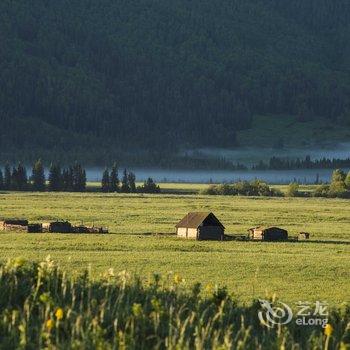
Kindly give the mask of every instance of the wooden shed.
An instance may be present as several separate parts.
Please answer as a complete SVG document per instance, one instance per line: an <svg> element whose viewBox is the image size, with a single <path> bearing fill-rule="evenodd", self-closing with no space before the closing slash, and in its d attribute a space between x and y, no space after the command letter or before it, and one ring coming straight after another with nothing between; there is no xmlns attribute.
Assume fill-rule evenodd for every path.
<svg viewBox="0 0 350 350"><path fill-rule="evenodd" d="M27 220L9 219L1 221L0 222L0 230L9 231L25 231L27 230L28 222Z"/></svg>
<svg viewBox="0 0 350 350"><path fill-rule="evenodd" d="M248 230L250 238L254 240L273 241L283 241L288 239L288 232L285 230L281 228L275 227L268 227L256 226L258 227L253 227Z"/></svg>
<svg viewBox="0 0 350 350"><path fill-rule="evenodd" d="M42 224L42 230L43 232L60 233L71 233L73 232L73 228L71 224L67 221L55 221L53 222L47 222Z"/></svg>
<svg viewBox="0 0 350 350"><path fill-rule="evenodd" d="M200 240L223 240L225 228L222 224L213 213L209 212L191 212L186 215L176 226L176 232L178 237Z"/></svg>

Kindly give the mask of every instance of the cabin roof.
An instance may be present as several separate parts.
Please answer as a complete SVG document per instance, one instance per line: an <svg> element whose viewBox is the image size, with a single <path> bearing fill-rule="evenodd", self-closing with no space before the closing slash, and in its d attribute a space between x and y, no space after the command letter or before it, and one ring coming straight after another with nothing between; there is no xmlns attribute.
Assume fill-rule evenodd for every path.
<svg viewBox="0 0 350 350"><path fill-rule="evenodd" d="M208 218L209 218L215 222L217 226L219 226L223 228L224 229L225 228L222 224L213 213L209 212L190 212L175 226L176 228L180 227L193 228L197 228Z"/></svg>
<svg viewBox="0 0 350 350"><path fill-rule="evenodd" d="M288 231L279 227L273 226L257 226L255 227L249 228L248 231L260 230L262 231L274 229L275 230L284 231Z"/></svg>

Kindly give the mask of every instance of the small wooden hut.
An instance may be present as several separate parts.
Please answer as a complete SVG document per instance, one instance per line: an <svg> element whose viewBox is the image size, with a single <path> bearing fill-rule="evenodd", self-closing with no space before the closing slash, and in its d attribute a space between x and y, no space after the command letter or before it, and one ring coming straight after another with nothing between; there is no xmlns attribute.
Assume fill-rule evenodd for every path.
<svg viewBox="0 0 350 350"><path fill-rule="evenodd" d="M73 228L70 222L66 221L55 221L53 222L47 222L42 224L42 230L43 232L60 233L71 233L73 232Z"/></svg>
<svg viewBox="0 0 350 350"><path fill-rule="evenodd" d="M0 221L0 230L7 231L26 231L28 226L28 220L9 219L5 219L7 220Z"/></svg>
<svg viewBox="0 0 350 350"><path fill-rule="evenodd" d="M209 212L191 212L186 215L176 226L176 232L178 237L200 240L223 240L225 228L221 222L217 218L213 213Z"/></svg>
<svg viewBox="0 0 350 350"><path fill-rule="evenodd" d="M281 228L275 227L268 227L256 226L258 227L253 227L248 230L250 239L254 240L271 241L283 241L288 239L288 231L285 230Z"/></svg>
<svg viewBox="0 0 350 350"><path fill-rule="evenodd" d="M41 223L31 223L33 224L29 224L27 228L27 232L30 233L41 233L43 232L42 225Z"/></svg>

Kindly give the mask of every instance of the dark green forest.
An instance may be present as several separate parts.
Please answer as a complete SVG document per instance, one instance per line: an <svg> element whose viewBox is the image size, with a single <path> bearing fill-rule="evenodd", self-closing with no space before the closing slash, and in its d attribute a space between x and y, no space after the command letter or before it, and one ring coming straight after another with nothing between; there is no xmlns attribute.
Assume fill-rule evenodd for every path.
<svg viewBox="0 0 350 350"><path fill-rule="evenodd" d="M253 115L296 115L301 122L323 117L340 127L350 126L350 2L346 0L142 0L0 0L0 151L2 159L33 159L37 157L63 159L69 155L93 163L104 162L108 159L127 159L128 155L136 153L143 157L162 158L158 154L173 154L181 148L206 146L229 147L239 146L236 137L237 131L249 128Z"/></svg>

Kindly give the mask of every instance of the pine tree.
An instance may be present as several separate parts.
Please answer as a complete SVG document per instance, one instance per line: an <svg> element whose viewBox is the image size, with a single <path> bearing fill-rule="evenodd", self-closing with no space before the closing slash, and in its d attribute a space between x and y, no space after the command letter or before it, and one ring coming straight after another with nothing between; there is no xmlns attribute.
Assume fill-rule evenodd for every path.
<svg viewBox="0 0 350 350"><path fill-rule="evenodd" d="M85 192L86 190L86 181L87 183L86 173L85 169L81 168L81 171L79 181L80 179L79 184L79 189L81 192Z"/></svg>
<svg viewBox="0 0 350 350"><path fill-rule="evenodd" d="M120 188L120 182L118 176L118 169L116 163L114 163L114 164L111 171L110 176L110 192L119 192Z"/></svg>
<svg viewBox="0 0 350 350"><path fill-rule="evenodd" d="M0 190L3 190L4 188L4 179L2 170L0 168Z"/></svg>
<svg viewBox="0 0 350 350"><path fill-rule="evenodd" d="M32 171L32 175L33 187L34 191L44 191L45 189L45 174L43 165L40 159L34 164Z"/></svg>
<svg viewBox="0 0 350 350"><path fill-rule="evenodd" d="M135 193L136 191L136 182L135 184L136 179L135 174L132 172L131 171L128 175L128 185L131 193Z"/></svg>
<svg viewBox="0 0 350 350"><path fill-rule="evenodd" d="M13 166L11 174L10 189L13 190L18 190L18 178L17 169L18 168L14 167Z"/></svg>
<svg viewBox="0 0 350 350"><path fill-rule="evenodd" d="M51 164L49 172L49 191L61 191L62 189L62 175L60 165L52 163L54 164Z"/></svg>
<svg viewBox="0 0 350 350"><path fill-rule="evenodd" d="M16 186L15 184L16 189L20 191L27 190L28 188L28 180L26 168L20 163L19 163L14 177Z"/></svg>
<svg viewBox="0 0 350 350"><path fill-rule="evenodd" d="M102 192L106 192L105 193L109 192L110 188L110 181L109 172L107 167L103 173L101 184L101 185Z"/></svg>
<svg viewBox="0 0 350 350"><path fill-rule="evenodd" d="M72 173L73 177L73 191L80 192L82 192L86 190L86 173L85 171L79 163L75 163L72 169L73 169Z"/></svg>
<svg viewBox="0 0 350 350"><path fill-rule="evenodd" d="M128 174L126 169L124 169L122 181L121 188L121 192L124 193L129 193L130 191L129 183L128 178Z"/></svg>
<svg viewBox="0 0 350 350"><path fill-rule="evenodd" d="M4 180L4 189L6 190L10 190L11 188L12 177L10 165L8 163L5 165Z"/></svg>
<svg viewBox="0 0 350 350"><path fill-rule="evenodd" d="M68 168L63 170L62 176L63 188L64 191L73 191L73 171L72 167L68 167Z"/></svg>

